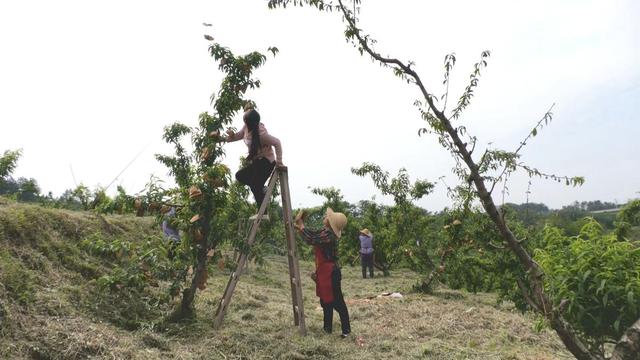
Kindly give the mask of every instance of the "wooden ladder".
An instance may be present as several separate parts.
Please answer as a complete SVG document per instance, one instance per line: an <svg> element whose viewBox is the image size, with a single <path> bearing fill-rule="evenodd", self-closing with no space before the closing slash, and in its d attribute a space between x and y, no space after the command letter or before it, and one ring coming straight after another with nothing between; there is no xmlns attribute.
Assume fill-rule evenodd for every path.
<svg viewBox="0 0 640 360"><path fill-rule="evenodd" d="M297 254L290 194L288 182L288 171L285 166L275 168L271 176L263 201L256 217L253 221L246 242L249 248L255 242L256 236L260 223L270 201L277 180L280 179L280 184L283 213L283 219L287 243L287 252L291 290L294 323L299 329L300 335L306 335L306 328L305 324L302 291L299 266ZM237 263L237 267L231 274L225 290L217 309L214 321L214 329L219 329L230 303L233 292L239 280L241 274L247 262L248 253L242 252Z"/></svg>

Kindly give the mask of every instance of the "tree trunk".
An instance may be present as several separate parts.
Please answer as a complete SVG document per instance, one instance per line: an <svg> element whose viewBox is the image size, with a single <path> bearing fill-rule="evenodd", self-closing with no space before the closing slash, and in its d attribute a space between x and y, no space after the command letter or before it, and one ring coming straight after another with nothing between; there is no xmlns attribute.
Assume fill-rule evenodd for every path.
<svg viewBox="0 0 640 360"><path fill-rule="evenodd" d="M470 176L475 186L484 209L496 226L506 243L524 267L528 275L534 302L537 308L550 322L551 327L555 330L568 350L579 360L599 360L603 358L598 355L591 353L585 345L578 339L570 326L552 307L551 301L544 292L543 281L543 271L526 250L515 237L499 212L479 172L477 165L472 158L466 146L461 140L457 132L443 113L437 111L436 115L453 141L462 158L470 171Z"/></svg>
<svg viewBox="0 0 640 360"><path fill-rule="evenodd" d="M612 360L640 360L640 317L631 327L627 329L620 340L615 347L613 353L611 357Z"/></svg>
<svg viewBox="0 0 640 360"><path fill-rule="evenodd" d="M436 108L432 96L428 92L417 73L398 59L384 57L370 48L368 39L364 38L355 24L355 19L345 7L342 0L338 0L339 5L349 29L353 31L353 35L363 51L366 51L372 58L384 64L397 66L395 69L414 79L415 83L419 88L425 100L439 121L442 128L449 136L456 149L450 149L458 154L465 163L470 171L470 179L475 185L478 195L485 210L498 229L506 243L519 260L528 274L534 306L550 322L551 326L557 333L568 350L579 360L603 360L600 355L591 353L585 345L578 339L570 325L562 318L560 312L552 310L551 302L544 292L542 270L533 260L526 250L515 237L500 214L479 172L478 166L472 158L466 144L462 142L457 131L446 116Z"/></svg>
<svg viewBox="0 0 640 360"><path fill-rule="evenodd" d="M190 287L183 291L183 297L181 303L181 310L182 314L187 315L193 312L192 304L199 284L206 280L208 259L207 254L209 250L208 241L210 234L209 220L211 217L211 212L209 208L205 208L203 215L203 220L199 221L204 221L202 230L203 234L203 239L198 243L197 263Z"/></svg>
<svg viewBox="0 0 640 360"><path fill-rule="evenodd" d="M183 292L183 297L181 303L181 309L184 314L188 314L193 311L192 306L193 300L194 300L198 285L202 282L206 275L207 269L207 253L208 251L206 246L202 246L198 249L197 260L197 264L196 269L194 273L190 287L185 289Z"/></svg>
<svg viewBox="0 0 640 360"><path fill-rule="evenodd" d="M434 268L430 273L426 279L422 281L421 285L421 289L426 292L431 292L431 286L432 282L438 278L444 271L445 267L445 263L446 257L452 252L447 249L443 253L440 258L440 260L438 268Z"/></svg>
<svg viewBox="0 0 640 360"><path fill-rule="evenodd" d="M420 285L419 289L423 292L427 293L431 293L433 289L431 287L434 280L440 275L436 269L433 269L429 274L426 279L423 280Z"/></svg>
<svg viewBox="0 0 640 360"><path fill-rule="evenodd" d="M374 262L374 267L383 272L383 276L389 276L390 274L389 270L391 266L388 264L387 263L381 264L374 259L373 264Z"/></svg>

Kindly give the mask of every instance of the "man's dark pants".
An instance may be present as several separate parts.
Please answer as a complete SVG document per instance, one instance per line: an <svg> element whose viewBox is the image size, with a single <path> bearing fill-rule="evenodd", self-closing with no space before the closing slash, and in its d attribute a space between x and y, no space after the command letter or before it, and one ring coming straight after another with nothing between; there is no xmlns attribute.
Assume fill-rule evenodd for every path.
<svg viewBox="0 0 640 360"><path fill-rule="evenodd" d="M373 263L373 253L369 254L361 254L362 278L366 278L366 272L367 268L369 269L369 273L371 278L375 277L374 276Z"/></svg>

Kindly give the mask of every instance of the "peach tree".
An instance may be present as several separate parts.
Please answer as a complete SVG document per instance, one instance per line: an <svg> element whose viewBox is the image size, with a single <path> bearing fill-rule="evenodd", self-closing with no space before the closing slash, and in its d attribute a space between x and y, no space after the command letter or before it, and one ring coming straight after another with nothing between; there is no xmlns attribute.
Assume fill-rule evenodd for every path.
<svg viewBox="0 0 640 360"><path fill-rule="evenodd" d="M434 184L425 180L417 180L411 183L408 173L405 168L400 169L396 177L391 178L389 173L373 163L364 163L358 168L352 168L351 172L359 177L370 176L376 188L384 195L393 196L394 205L385 209L384 214L384 224L377 233L375 238L374 255L376 266L387 276L391 268L412 252L409 248L414 248L416 243L425 243L421 229L425 228L423 212L411 203L429 194L434 189Z"/></svg>
<svg viewBox="0 0 640 360"><path fill-rule="evenodd" d="M179 318L193 313L192 305L197 289L205 289L208 276L208 262L215 254L216 247L224 240L226 225L226 210L228 203L228 187L231 179L229 168L222 163L224 138L219 134L232 122L233 118L249 101L244 95L247 90L260 87L260 80L253 77L253 71L265 63L267 56L255 51L242 56L234 55L230 49L219 44L209 35L204 36L210 42L209 51L214 60L218 62L219 68L225 75L217 92L211 96L214 111L200 114L197 126L192 127L177 122L168 126L164 130L163 139L174 147L173 155L156 155L157 160L164 164L175 181L176 186L163 191L161 205L176 208L176 216L172 219L173 225L182 231L181 241L173 261L173 268L176 269L171 288L172 295L182 294L181 304L176 314ZM183 138L190 135L191 150L184 146ZM274 55L279 51L275 48L268 48Z"/></svg>
<svg viewBox="0 0 640 360"><path fill-rule="evenodd" d="M13 172L17 165L17 163L22 153L21 149L16 150L5 150L2 156L0 156L0 180L5 177L9 175Z"/></svg>
<svg viewBox="0 0 640 360"><path fill-rule="evenodd" d="M600 224L590 217L577 236L568 237L559 229L548 225L543 232L546 246L535 251L535 258L546 272L545 290L553 295L554 305L563 309L564 315L572 324L594 353L605 354L607 344L615 344L640 316L640 251L639 244L624 239L620 240L615 233L606 233Z"/></svg>

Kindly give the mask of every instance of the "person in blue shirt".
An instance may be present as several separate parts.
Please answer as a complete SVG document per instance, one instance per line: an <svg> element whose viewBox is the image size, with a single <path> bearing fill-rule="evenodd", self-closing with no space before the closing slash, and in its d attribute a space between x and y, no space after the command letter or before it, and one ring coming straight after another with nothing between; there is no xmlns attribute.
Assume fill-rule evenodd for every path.
<svg viewBox="0 0 640 360"><path fill-rule="evenodd" d="M374 277L373 264L373 251L374 251L372 243L373 239L373 235L367 228L361 230L359 235L360 245L360 249L362 272L362 277L366 279L366 271L368 267L371 279Z"/></svg>
<svg viewBox="0 0 640 360"><path fill-rule="evenodd" d="M172 207L164 206L162 210L164 214L162 225L162 229L165 236L170 242L170 245L168 253L168 258L172 259L174 255L174 250L180 242L180 235L178 229L171 224L171 220L176 217L176 208Z"/></svg>

